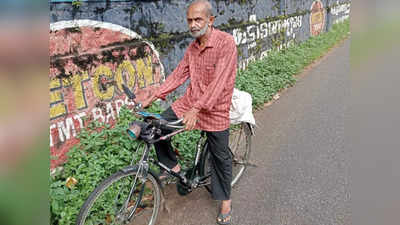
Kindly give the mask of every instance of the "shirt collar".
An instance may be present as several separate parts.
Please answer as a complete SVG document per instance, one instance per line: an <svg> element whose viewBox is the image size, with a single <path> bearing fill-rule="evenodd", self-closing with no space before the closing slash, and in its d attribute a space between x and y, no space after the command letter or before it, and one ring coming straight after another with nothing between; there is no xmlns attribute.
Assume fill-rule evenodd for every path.
<svg viewBox="0 0 400 225"><path fill-rule="evenodd" d="M210 48L214 47L215 43L215 31L214 33L215 28L213 27L211 27L211 31L210 36L207 41L206 43L206 47L203 49L210 47ZM195 38L194 43L195 47L199 49L200 47L200 46L196 39Z"/></svg>

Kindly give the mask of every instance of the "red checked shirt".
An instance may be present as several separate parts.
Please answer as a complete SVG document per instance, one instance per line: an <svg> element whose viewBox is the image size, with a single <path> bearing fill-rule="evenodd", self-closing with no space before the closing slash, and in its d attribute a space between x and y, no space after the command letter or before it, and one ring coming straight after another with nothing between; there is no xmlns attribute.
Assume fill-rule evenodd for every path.
<svg viewBox="0 0 400 225"><path fill-rule="evenodd" d="M182 118L184 113L193 108L200 110L198 114L199 121L196 124L195 129L210 131L221 131L229 128L230 121L229 118L229 113L236 75L237 61L237 51L235 42L233 37L229 34L213 28L210 36L206 43L206 47L201 50L197 41L195 40L190 44L178 66L166 79L156 93L157 97L163 99L171 92L181 85L188 79L190 79L190 83L184 95L172 104L172 108L178 118Z"/></svg>

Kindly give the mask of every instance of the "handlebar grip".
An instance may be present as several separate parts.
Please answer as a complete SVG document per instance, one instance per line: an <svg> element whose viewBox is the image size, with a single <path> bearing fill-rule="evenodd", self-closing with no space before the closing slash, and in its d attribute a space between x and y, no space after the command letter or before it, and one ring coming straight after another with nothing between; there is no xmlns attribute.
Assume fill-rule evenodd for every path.
<svg viewBox="0 0 400 225"><path fill-rule="evenodd" d="M162 119L157 119L152 121L153 125L157 126L155 127L163 126L176 129L184 128L184 126L182 125L177 124L179 123L183 120L181 119L176 121L170 122L166 120L161 118Z"/></svg>
<svg viewBox="0 0 400 225"><path fill-rule="evenodd" d="M183 121L183 118L181 118L181 119L167 123L170 125L177 125Z"/></svg>
<svg viewBox="0 0 400 225"><path fill-rule="evenodd" d="M177 129L184 128L184 125L182 123L183 119L180 119L175 121L169 122L168 122L164 125L168 127Z"/></svg>

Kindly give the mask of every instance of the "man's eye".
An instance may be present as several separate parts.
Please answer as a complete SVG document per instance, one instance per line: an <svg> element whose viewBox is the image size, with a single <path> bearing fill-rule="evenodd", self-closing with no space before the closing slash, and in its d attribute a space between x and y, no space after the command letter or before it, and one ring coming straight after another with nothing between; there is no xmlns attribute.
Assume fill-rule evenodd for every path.
<svg viewBox="0 0 400 225"><path fill-rule="evenodd" d="M200 18L196 18L195 21L197 22L201 22L203 20Z"/></svg>

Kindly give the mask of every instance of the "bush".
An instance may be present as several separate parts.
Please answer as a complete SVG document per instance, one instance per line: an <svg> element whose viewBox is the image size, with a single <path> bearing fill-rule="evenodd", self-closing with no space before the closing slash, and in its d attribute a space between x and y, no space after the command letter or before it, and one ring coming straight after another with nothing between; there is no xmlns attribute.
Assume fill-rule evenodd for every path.
<svg viewBox="0 0 400 225"><path fill-rule="evenodd" d="M68 162L64 164L64 169L61 173L51 177L50 186L50 194L51 224L74 224L75 219L80 208L90 193L101 180L115 172L119 169L129 164L133 154L131 150L138 144L131 141L127 135L125 131L129 123L135 117L125 108L123 108L118 121L114 127L97 122L91 122L86 129L81 131L79 135L80 143L72 148L68 153ZM65 184L68 177L73 177L78 181L76 185L69 189Z"/></svg>

